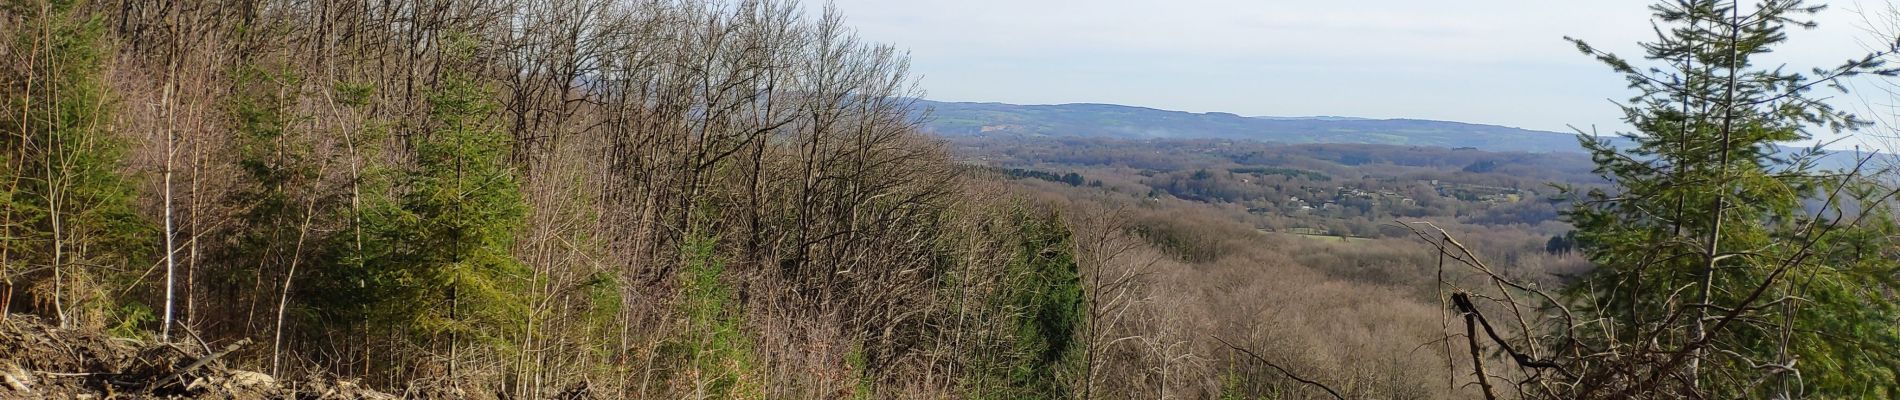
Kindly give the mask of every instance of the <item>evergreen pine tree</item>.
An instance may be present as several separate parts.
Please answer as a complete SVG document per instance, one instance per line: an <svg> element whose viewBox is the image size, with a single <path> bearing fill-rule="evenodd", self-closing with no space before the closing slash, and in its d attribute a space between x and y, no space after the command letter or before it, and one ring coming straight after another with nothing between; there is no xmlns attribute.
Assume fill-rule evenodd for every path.
<svg viewBox="0 0 1900 400"><path fill-rule="evenodd" d="M316 280L319 313L339 322L364 320L375 330L405 332L418 346L448 357L452 375L462 348L471 345L502 352L510 348L512 331L526 311L522 296L529 273L511 252L517 235L525 222L526 205L507 159L510 137L487 120L495 112L489 93L473 80L459 76L443 80L430 97L429 130L408 138L414 157L410 166L372 171L363 183L362 215L358 224L364 235L360 251L355 247L353 235L342 235L332 246L340 264Z"/></svg>
<svg viewBox="0 0 1900 400"><path fill-rule="evenodd" d="M1017 208L1008 216L1019 229L1015 256L1006 267L1007 280L998 297L1002 309L1012 313L1013 335L1005 366L1009 384L1006 392L998 395L1016 398L1066 398L1073 394L1065 376L1080 358L1077 330L1084 324L1083 293L1075 252L1074 239L1065 222L1056 213Z"/></svg>
<svg viewBox="0 0 1900 400"><path fill-rule="evenodd" d="M0 181L8 186L4 214L7 233L0 238L5 267L26 266L24 285L38 303L51 307L39 311L54 315L63 326L78 322L86 325L113 324L125 333L153 316L149 309L122 301L106 284L129 285L122 273L129 262L144 261L159 237L133 207L134 190L122 173L125 145L109 127L110 111L116 106L101 78L108 52L102 41L102 23L80 16L83 2L54 1L9 3L7 12L26 16L23 34L8 39L0 53L15 54L16 63L6 64L0 74L0 96L7 112L0 112L0 154L9 162Z"/></svg>
<svg viewBox="0 0 1900 400"><path fill-rule="evenodd" d="M1600 174L1614 183L1614 189L1589 191L1565 217L1576 226L1576 247L1598 267L1570 293L1587 319L1603 317L1604 326L1575 327L1584 349L1615 349L1618 358L1585 365L1577 389L1602 395L1685 396L1698 393L1700 398L1762 398L1803 393L1828 398L1892 398L1900 381L1900 328L1890 282L1899 268L1888 241L1895 229L1891 216L1876 209L1854 214L1839 206L1876 193L1850 176L1814 167L1819 151L1781 152L1779 146L1810 139L1819 130L1847 131L1867 124L1811 95L1811 89L1831 86L1840 78L1864 74L1892 75L1875 54L1807 74L1757 66L1754 60L1785 41L1788 26L1812 27L1805 19L1821 9L1798 0L1770 0L1744 8L1738 1L1686 0L1653 5L1661 37L1644 45L1646 59L1660 65L1649 69L1575 40L1578 47L1623 74L1638 94L1623 106L1624 118L1638 133L1623 135L1627 145L1606 139L1585 139ZM1828 200L1828 209L1816 214L1803 203Z"/></svg>

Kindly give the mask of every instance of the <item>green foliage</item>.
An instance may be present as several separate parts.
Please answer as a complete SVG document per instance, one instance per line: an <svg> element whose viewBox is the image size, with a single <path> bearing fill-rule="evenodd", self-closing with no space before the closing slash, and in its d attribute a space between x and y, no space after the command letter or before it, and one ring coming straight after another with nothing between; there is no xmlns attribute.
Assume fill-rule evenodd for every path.
<svg viewBox="0 0 1900 400"><path fill-rule="evenodd" d="M1552 236L1546 241L1545 248L1546 252L1552 254L1568 254L1576 250L1577 244L1576 236L1574 231L1567 232L1563 235L1556 235Z"/></svg>
<svg viewBox="0 0 1900 400"><path fill-rule="evenodd" d="M1072 172L1064 174L1059 174L1052 172L1017 168L1005 169L997 169L1006 176L1015 179L1029 178L1066 184L1070 186L1079 186L1084 185L1086 180L1082 175Z"/></svg>
<svg viewBox="0 0 1900 400"><path fill-rule="evenodd" d="M1078 173L1071 172L1063 175L1061 181L1071 186L1080 186L1085 184L1085 179Z"/></svg>
<svg viewBox="0 0 1900 400"><path fill-rule="evenodd" d="M862 400L873 399L875 394L875 375L870 372L870 368L862 343L855 344L845 358L846 363L857 378L852 398Z"/></svg>
<svg viewBox="0 0 1900 400"><path fill-rule="evenodd" d="M404 329L422 342L447 334L501 351L510 347L508 331L524 313L525 267L510 253L518 231L523 228L526 206L507 160L508 136L485 121L494 111L486 90L472 81L452 77L439 86L430 98L429 131L409 138L414 157L412 167L372 167L362 182L361 217L355 228L363 231L360 251L352 235L340 235L331 245L341 262L318 285L325 315L340 322L365 319L383 329Z"/></svg>
<svg viewBox="0 0 1900 400"><path fill-rule="evenodd" d="M759 398L759 389L747 381L755 366L751 342L744 330L744 313L733 303L736 292L732 287L722 281L726 263L716 255L716 239L702 235L693 235L686 238L681 252L688 258L680 271L681 297L681 308L688 322L681 349L707 393L722 397Z"/></svg>
<svg viewBox="0 0 1900 400"><path fill-rule="evenodd" d="M157 321L159 316L149 307L139 303L125 303L114 313L113 317L116 321L109 323L108 333L116 337L129 338L145 338L150 332L144 329L146 325Z"/></svg>
<svg viewBox="0 0 1900 400"><path fill-rule="evenodd" d="M1776 144L1809 139L1814 129L1854 129L1867 123L1806 95L1808 88L1828 84L1835 77L1866 73L1891 75L1873 56L1807 75L1754 67L1749 61L1786 39L1784 28L1819 10L1796 1L1767 1L1754 10L1735 10L1727 1L1664 2L1653 7L1663 29L1657 42L1646 44L1646 59L1669 66L1651 71L1577 41L1579 48L1624 74L1640 94L1623 106L1626 121L1641 133L1623 135L1631 145L1620 149L1607 139L1584 139L1597 164L1597 172L1617 185L1614 191L1592 190L1564 217L1576 226L1575 246L1599 267L1570 294L1591 315L1612 319L1620 328L1607 335L1589 328L1584 339L1600 346L1607 342L1644 343L1665 352L1695 347L1698 318L1707 322L1709 341L1696 388L1711 398L1767 398L1799 384L1799 391L1817 397L1888 398L1900 383L1900 329L1890 280L1900 271L1889 242L1896 227L1882 207L1828 229L1831 214L1809 215L1802 202L1826 198L1833 209L1873 197L1865 185L1815 170L1812 152L1779 158ZM1802 373L1799 382L1784 374L1758 382L1761 362L1793 363ZM1716 321L1735 310L1749 310L1734 323L1719 327ZM1683 305L1709 303L1710 309ZM1665 363L1654 368L1682 368Z"/></svg>
<svg viewBox="0 0 1900 400"><path fill-rule="evenodd" d="M136 192L122 173L125 144L109 127L110 113L116 106L102 78L108 47L101 43L104 26L100 21L82 18L78 2L51 2L47 13L23 12L23 34L7 39L5 52L31 62L11 64L0 75L0 98L7 112L0 112L0 153L9 162L0 181L8 185L5 207L7 234L0 236L0 246L10 258L4 264L46 267L58 274L38 273L26 277L44 297L62 297L67 306L61 317L81 316L84 322L103 323L120 308L117 292L90 285L132 278L127 263L149 259L155 229L132 207ZM40 4L9 4L9 9L36 8Z"/></svg>
<svg viewBox="0 0 1900 400"><path fill-rule="evenodd" d="M244 181L230 193L229 203L242 205L231 222L233 243L214 254L213 262L228 268L211 269L211 281L232 291L251 286L268 271L281 272L302 254L296 254L299 236L312 233L301 224L314 210L304 203L318 201L315 184L319 173L313 150L304 136L292 132L292 125L306 117L294 114L300 83L293 73L260 64L251 64L239 68L234 80L228 107L234 118L231 143ZM321 238L306 238L315 244Z"/></svg>
<svg viewBox="0 0 1900 400"><path fill-rule="evenodd" d="M1220 400L1243 400L1242 379L1239 374L1230 367L1220 373L1221 390L1220 395Z"/></svg>
<svg viewBox="0 0 1900 400"><path fill-rule="evenodd" d="M619 292L624 285L612 274L602 272L593 274L582 285L589 306L584 316L592 330L591 337L610 337L619 327L615 318L619 316L624 306L621 302ZM604 356L611 354L612 348L603 348L595 355Z"/></svg>
<svg viewBox="0 0 1900 400"><path fill-rule="evenodd" d="M375 93L374 86L369 84L343 82L335 85L333 91L336 93L337 101L341 104L354 107L359 107L367 105Z"/></svg>
<svg viewBox="0 0 1900 400"><path fill-rule="evenodd" d="M1317 182L1324 182L1331 181L1331 177L1325 174L1313 171L1292 168L1272 167L1244 167L1240 168L1232 168L1228 171L1238 174L1248 174L1260 176L1273 175L1278 175L1290 178L1302 178Z"/></svg>
<svg viewBox="0 0 1900 400"><path fill-rule="evenodd" d="M1011 331L1000 352L969 368L973 376L968 378L977 398L1044 399L1065 398L1070 395L1070 384L1065 374L1074 368L1080 356L1077 332L1086 317L1082 309L1083 293L1074 252L1073 238L1063 221L1055 214L1016 209L1004 218L1017 228L1015 256L1006 267L1004 285L996 298L996 307L1006 313Z"/></svg>
<svg viewBox="0 0 1900 400"><path fill-rule="evenodd" d="M1058 374L1075 348L1075 331L1082 323L1082 293L1071 234L1059 217L1052 213L1041 218L1026 217L1022 226L1023 237L1017 258L1010 266L1009 275L1016 280L1007 296L1010 308L1027 312L1018 321L1017 349L1030 357L1014 371L1013 378L1019 385L1029 387L1036 393L1052 397L1065 397L1066 388Z"/></svg>
<svg viewBox="0 0 1900 400"><path fill-rule="evenodd" d="M310 150L307 145L285 140L291 124L302 118L292 114L300 84L296 75L288 71L277 70L261 65L250 65L240 69L233 86L236 95L232 97L232 113L236 118L235 136L240 167L267 190L280 190L285 183L297 179L307 179L315 174L313 163L309 162Z"/></svg>

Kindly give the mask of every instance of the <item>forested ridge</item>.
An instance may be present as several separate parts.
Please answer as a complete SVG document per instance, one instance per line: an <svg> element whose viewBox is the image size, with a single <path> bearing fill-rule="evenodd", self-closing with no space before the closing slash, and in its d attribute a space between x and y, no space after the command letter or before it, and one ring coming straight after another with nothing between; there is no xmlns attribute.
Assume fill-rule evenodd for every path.
<svg viewBox="0 0 1900 400"><path fill-rule="evenodd" d="M1006 134L935 137L905 50L857 35L840 9L788 0L579 0L173 1L0 0L0 311L0 397L359 398L1485 398L1893 398L1900 395L1900 272L1889 158L1862 156L1845 169L1819 167L1826 152L1788 150L1821 134L1887 128L1830 104L1845 79L1894 79L1893 47L1804 73L1753 64L1822 7L1801 1L1663 1L1652 7L1655 38L1632 60L1572 38L1575 48L1626 78L1632 97L1617 102L1632 133L1576 138L1585 155L1362 144L1280 144L1220 139L1131 140Z"/></svg>
<svg viewBox="0 0 1900 400"><path fill-rule="evenodd" d="M1500 126L1446 121L1407 119L1377 119L1342 117L1252 117L1220 112L1197 113L1108 104L1021 105L998 103L939 102L924 100L931 113L925 129L934 133L950 137L995 135L1046 136L1070 136L1124 139L1216 139L1247 140L1286 143L1334 143L1427 146L1452 148L1471 147L1493 151L1518 151L1548 153L1577 153L1583 151L1568 132L1551 132Z"/></svg>
<svg viewBox="0 0 1900 400"><path fill-rule="evenodd" d="M34 314L59 327L108 330L145 341L257 342L227 359L267 373L333 373L393 392L453 397L541 398L577 387L604 397L882 397L906 393L962 393L995 397L1060 396L1070 388L1058 374L1073 356L1079 283L1068 231L1053 209L958 175L941 146L919 135L905 100L912 91L904 53L857 38L835 10L810 10L788 2L665 1L165 2L12 1L4 12L5 200L3 258L7 312Z"/></svg>

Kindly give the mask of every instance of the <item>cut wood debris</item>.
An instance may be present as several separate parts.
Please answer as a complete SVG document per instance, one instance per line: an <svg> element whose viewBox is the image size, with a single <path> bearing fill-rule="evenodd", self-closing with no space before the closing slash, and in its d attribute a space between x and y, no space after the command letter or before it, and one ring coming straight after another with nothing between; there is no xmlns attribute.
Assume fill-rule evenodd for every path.
<svg viewBox="0 0 1900 400"><path fill-rule="evenodd" d="M0 324L0 399L221 399L244 400L285 399L348 400L392 399L399 397L374 391L353 382L327 377L305 377L292 380L257 372L233 368L226 363L223 356L252 344L247 339L217 346L219 351L207 354L198 346L143 343L95 331L55 328L29 315L14 314Z"/></svg>

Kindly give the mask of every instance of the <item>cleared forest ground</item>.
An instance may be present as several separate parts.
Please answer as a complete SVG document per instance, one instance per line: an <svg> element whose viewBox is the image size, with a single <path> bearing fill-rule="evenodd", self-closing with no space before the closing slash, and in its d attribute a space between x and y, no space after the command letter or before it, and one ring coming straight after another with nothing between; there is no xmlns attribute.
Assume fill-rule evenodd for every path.
<svg viewBox="0 0 1900 400"><path fill-rule="evenodd" d="M15 314L0 322L0 399L208 398L241 400L264 399L348 400L359 399L395 399L399 397L367 389L353 382L320 377L284 380L263 373L227 367L220 357L241 346L213 349L203 346L149 344L93 330L60 329L46 324L31 316Z"/></svg>

